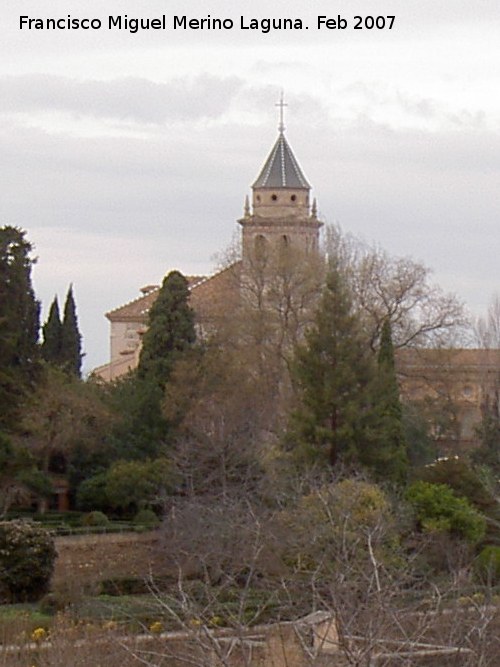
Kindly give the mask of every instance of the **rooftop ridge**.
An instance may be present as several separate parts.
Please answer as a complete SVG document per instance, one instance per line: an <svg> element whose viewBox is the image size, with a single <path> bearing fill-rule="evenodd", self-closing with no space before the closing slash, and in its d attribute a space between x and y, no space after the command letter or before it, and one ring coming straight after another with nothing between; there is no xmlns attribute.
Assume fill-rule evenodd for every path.
<svg viewBox="0 0 500 667"><path fill-rule="evenodd" d="M142 294L139 296L105 313L106 318L107 317L123 309L141 301L141 300L145 299L151 295L160 290L160 286L155 286L157 287L146 294Z"/></svg>

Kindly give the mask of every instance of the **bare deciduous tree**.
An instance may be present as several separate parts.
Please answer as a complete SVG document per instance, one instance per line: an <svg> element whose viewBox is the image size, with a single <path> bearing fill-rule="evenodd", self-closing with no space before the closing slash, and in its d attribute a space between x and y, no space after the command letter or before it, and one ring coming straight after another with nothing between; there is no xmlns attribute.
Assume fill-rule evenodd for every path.
<svg viewBox="0 0 500 667"><path fill-rule="evenodd" d="M496 293L493 297L487 313L485 317L481 317L477 319L475 330L477 339L482 348L489 349L500 349L500 295Z"/></svg>
<svg viewBox="0 0 500 667"><path fill-rule="evenodd" d="M337 257L350 282L354 301L364 315L370 344L374 350L378 342L384 321L390 319L395 348L410 346L435 347L448 346L464 333L468 324L463 305L454 294L447 294L430 281L431 270L410 258L393 258L385 251L377 247L368 246L352 236L344 235L339 227L329 227L326 236L326 255Z"/></svg>

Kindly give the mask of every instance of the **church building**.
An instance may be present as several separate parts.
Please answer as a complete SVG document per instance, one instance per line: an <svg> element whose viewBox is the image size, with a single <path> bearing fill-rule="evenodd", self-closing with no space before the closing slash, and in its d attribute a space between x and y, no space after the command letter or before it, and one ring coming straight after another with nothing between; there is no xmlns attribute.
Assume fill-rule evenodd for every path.
<svg viewBox="0 0 500 667"><path fill-rule="evenodd" d="M217 320L236 306L237 293L244 281L245 272L256 257L285 248L296 248L300 253L311 254L319 253L319 233L322 223L318 220L316 202L310 198L311 188L287 140L283 123L283 101L280 102L281 119L277 138L252 187L251 201L246 197L242 219L238 220L241 230L241 257L223 269L210 276L188 276L190 303L195 312L197 324L203 331L217 326ZM481 419L482 407L498 389L500 381L500 350L454 350L404 349L398 351L397 362L402 400L433 403L439 411L443 405L450 408L448 425L434 435L439 455L456 454L474 447L477 441L476 426ZM111 357L109 363L94 370L94 375L106 381L113 381L125 375L138 365L142 334L146 331L149 310L159 292L159 286L149 285L141 289L141 296L107 313L111 328L110 345Z"/></svg>
<svg viewBox="0 0 500 667"><path fill-rule="evenodd" d="M246 197L243 216L238 222L242 230L242 258L211 276L187 276L190 292L190 303L195 312L198 325L204 327L215 326L215 320L227 310L234 296L233 292L241 274L251 262L252 258L269 250L279 252L280 248L291 247L306 254L319 253L319 230L323 224L317 219L316 201L310 202L310 186L285 136L281 102L281 119L278 136L252 187L252 201ZM151 285L142 288L140 297L105 314L111 325L110 347L111 355L110 363L95 369L93 374L107 381L115 380L137 367L142 336L147 325L149 310L159 291L159 286Z"/></svg>

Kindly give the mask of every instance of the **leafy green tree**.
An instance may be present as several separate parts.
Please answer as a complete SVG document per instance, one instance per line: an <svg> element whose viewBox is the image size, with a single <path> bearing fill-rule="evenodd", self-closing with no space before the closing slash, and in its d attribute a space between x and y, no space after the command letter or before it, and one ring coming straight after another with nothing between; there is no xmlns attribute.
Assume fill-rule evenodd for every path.
<svg viewBox="0 0 500 667"><path fill-rule="evenodd" d="M414 511L418 529L428 533L448 533L474 544L480 541L484 536L486 525L484 517L470 504L468 500L455 494L453 490L446 484L435 484L423 481L418 481L409 486L406 492L406 498L412 507Z"/></svg>
<svg viewBox="0 0 500 667"><path fill-rule="evenodd" d="M292 371L300 405L292 416L292 423L287 439L299 459L311 463L324 461L334 466L340 461L357 462L364 438L362 417L368 405L368 386L373 376L374 369L369 349L363 339L359 320L353 308L348 287L344 277L334 265L328 276L314 324L306 333L304 343L297 348Z"/></svg>
<svg viewBox="0 0 500 667"><path fill-rule="evenodd" d="M468 459L455 456L441 458L417 471L416 474L421 480L435 484L446 484L459 496L466 498L474 507L486 517L487 525L485 537L486 541L498 542L500 538L500 506L495 496L474 469Z"/></svg>
<svg viewBox="0 0 500 667"><path fill-rule="evenodd" d="M65 300L64 313L61 330L61 367L70 374L81 378L81 368L83 355L81 347L82 343L81 335L79 331L72 285L70 286Z"/></svg>
<svg viewBox="0 0 500 667"><path fill-rule="evenodd" d="M78 487L76 495L76 504L79 509L89 511L97 510L106 511L111 507L106 491L107 478L106 471L102 471L84 480Z"/></svg>
<svg viewBox="0 0 500 667"><path fill-rule="evenodd" d="M111 506L116 509L129 510L135 510L153 504L161 504L172 488L172 477L171 466L167 459L161 458L156 460L138 461L118 461L113 464L106 474L106 481L105 492Z"/></svg>
<svg viewBox="0 0 500 667"><path fill-rule="evenodd" d="M139 377L135 372L105 388L107 405L115 416L115 423L106 438L106 449L107 467L116 459L128 459L132 460L158 457L168 437L169 423L162 413L161 405L163 400L163 391L153 379ZM101 460L104 452L99 455Z"/></svg>
<svg viewBox="0 0 500 667"><path fill-rule="evenodd" d="M99 389L90 382L83 382L61 370L47 365L43 379L25 404L17 438L20 444L28 449L36 462L38 469L44 473L66 474L71 468L75 454L82 448L89 452L102 450L105 442L105 435L113 423L113 418L102 399Z"/></svg>
<svg viewBox="0 0 500 667"><path fill-rule="evenodd" d="M189 296L188 283L182 274L177 271L171 271L165 278L156 300L152 306L149 315L149 326L143 338L143 345L140 356L138 368L138 375L140 379L150 379L163 389L167 382L177 359L194 344L195 340L194 314L188 303Z"/></svg>
<svg viewBox="0 0 500 667"><path fill-rule="evenodd" d="M476 473L469 461L464 458L456 456L441 458L417 471L416 475L420 480L435 484L446 484L458 495L465 498L481 512L487 514L495 510L497 503L494 497Z"/></svg>
<svg viewBox="0 0 500 667"><path fill-rule="evenodd" d="M13 504L29 502L32 494L40 496L47 496L51 493L52 489L49 479L37 468L35 459L25 447L15 445L9 437L4 434L0 433L0 515L3 519Z"/></svg>
<svg viewBox="0 0 500 667"><path fill-rule="evenodd" d="M0 229L0 404L2 408L0 415L0 428L11 427L19 413L20 401L28 389L32 387L37 378L39 353L38 343L39 327L39 304L35 297L31 281L31 272L34 261L30 256L32 245L25 239L25 232L15 227L5 226Z"/></svg>
<svg viewBox="0 0 500 667"><path fill-rule="evenodd" d="M484 581L497 586L500 581L500 547L492 545L487 545L480 553L475 563L475 570L477 575Z"/></svg>
<svg viewBox="0 0 500 667"><path fill-rule="evenodd" d="M51 305L48 318L42 329L43 341L42 339L41 351L43 359L49 363L60 366L61 362L62 340L62 325L57 297L55 297Z"/></svg>

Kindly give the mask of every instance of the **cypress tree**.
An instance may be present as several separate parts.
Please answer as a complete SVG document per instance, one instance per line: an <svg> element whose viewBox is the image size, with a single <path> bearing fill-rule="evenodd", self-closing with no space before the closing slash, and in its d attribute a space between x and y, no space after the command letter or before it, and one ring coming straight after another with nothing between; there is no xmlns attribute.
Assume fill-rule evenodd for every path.
<svg viewBox="0 0 500 667"><path fill-rule="evenodd" d="M299 407L292 416L291 428L287 438L299 459L309 463L324 461L333 466L340 460L351 464L356 462L362 442L362 419L367 399L366 390L371 379L373 371L371 355L361 332L361 325L357 314L354 310L347 283L337 267L333 266L329 274L313 326L306 334L304 344L297 348L292 373L299 400Z"/></svg>
<svg viewBox="0 0 500 667"><path fill-rule="evenodd" d="M78 326L75 301L74 301L72 285L70 285L66 298L64 309L64 313L61 330L61 365L69 374L77 377L81 377L82 352L81 349L81 337Z"/></svg>
<svg viewBox="0 0 500 667"><path fill-rule="evenodd" d="M163 390L169 378L176 360L187 350L192 346L195 340L194 314L188 303L189 296L188 283L182 274L177 271L173 271L165 277L156 300L150 309L149 318L149 327L143 338L143 343L138 366L138 378L151 380Z"/></svg>
<svg viewBox="0 0 500 667"><path fill-rule="evenodd" d="M26 240L24 231L11 226L0 227L0 406L0 426L8 426L16 416L16 412L20 399L37 379L39 354L38 340L39 330L39 303L35 298L31 280L31 272L34 261L30 256L32 245Z"/></svg>
<svg viewBox="0 0 500 667"><path fill-rule="evenodd" d="M399 389L397 380L390 322L387 317L382 327L378 357L377 371L371 387L371 407L366 413L365 443L360 453L360 459L363 464L372 469L378 479L399 483L403 483L406 479L408 466L408 460L406 440L404 435L403 412L399 396Z"/></svg>
<svg viewBox="0 0 500 667"><path fill-rule="evenodd" d="M187 281L181 273L174 271L167 275L149 314L149 327L144 336L137 372L131 375L115 385L112 392L112 398L118 406L118 411L123 417L112 432L112 441L116 449L128 458L155 457L159 455L170 433L171 425L163 415L162 408L165 387L169 379L176 361L192 348L195 341L194 314L188 303L189 293Z"/></svg>
<svg viewBox="0 0 500 667"><path fill-rule="evenodd" d="M58 301L56 295L51 305L48 318L42 329L43 339L41 349L42 356L45 361L54 365L61 366L62 344L62 326L59 309Z"/></svg>
<svg viewBox="0 0 500 667"><path fill-rule="evenodd" d="M479 447L472 453L471 458L473 462L479 465L486 465L492 470L497 478L500 474L500 394L499 387L496 386L491 395L487 396L481 407L482 415L482 419L476 430L477 435L479 438Z"/></svg>

